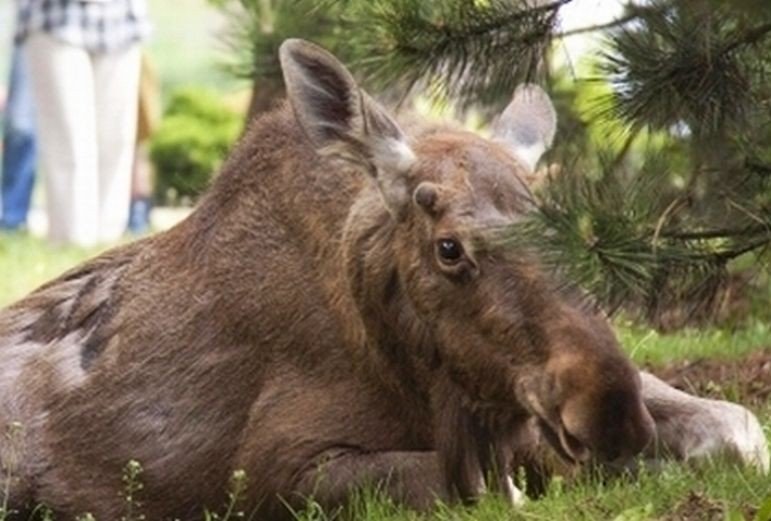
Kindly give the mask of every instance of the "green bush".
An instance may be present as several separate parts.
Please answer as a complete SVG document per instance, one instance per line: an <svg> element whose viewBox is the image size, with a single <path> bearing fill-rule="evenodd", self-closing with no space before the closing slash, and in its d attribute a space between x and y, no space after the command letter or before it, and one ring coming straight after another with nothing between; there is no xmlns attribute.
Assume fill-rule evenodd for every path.
<svg viewBox="0 0 771 521"><path fill-rule="evenodd" d="M230 148L240 133L243 117L223 103L214 93L202 89L188 88L177 91L172 95L160 126L153 136L150 147L150 156L156 171L155 186L155 200L162 204L177 204L195 199L206 189Z"/></svg>

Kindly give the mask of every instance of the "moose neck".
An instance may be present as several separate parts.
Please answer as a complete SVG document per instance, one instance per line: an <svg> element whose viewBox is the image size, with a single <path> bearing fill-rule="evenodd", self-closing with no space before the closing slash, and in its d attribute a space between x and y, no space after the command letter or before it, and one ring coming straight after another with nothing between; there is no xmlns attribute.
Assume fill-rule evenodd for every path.
<svg viewBox="0 0 771 521"><path fill-rule="evenodd" d="M262 249L276 241L298 246L306 256L323 260L337 255L342 227L352 201L366 180L355 172L348 171L344 165L325 160L318 155L297 123L289 106L285 103L273 111L265 114L251 123L242 140L226 162L208 195L201 202L194 215L193 230L200 250L221 252L236 245L238 250L245 250L247 246ZM264 237L266 227L271 232L271 237ZM258 228L261 235L254 234Z"/></svg>

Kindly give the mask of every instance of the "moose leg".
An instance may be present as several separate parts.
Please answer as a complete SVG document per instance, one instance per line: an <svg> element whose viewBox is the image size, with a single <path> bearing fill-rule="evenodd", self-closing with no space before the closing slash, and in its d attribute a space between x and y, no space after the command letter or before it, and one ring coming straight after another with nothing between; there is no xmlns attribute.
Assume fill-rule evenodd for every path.
<svg viewBox="0 0 771 521"><path fill-rule="evenodd" d="M280 381L269 382L253 406L232 465L232 469L242 469L246 473L249 489L247 493L248 505L257 508L257 519L288 519L289 509L303 509L311 499L329 510L343 505L354 490L363 487L374 487L399 502L420 509L427 508L438 499L447 499L436 452L432 448L429 429L417 432L405 422L401 408L384 404L372 390L354 380L316 381L305 376L285 373Z"/></svg>
<svg viewBox="0 0 771 521"><path fill-rule="evenodd" d="M645 450L646 457L656 459L666 456L685 461L705 460L718 456L727 457L740 464L757 468L764 473L769 471L769 451L765 435L755 415L742 406L727 401L699 398L678 390L651 374L641 371L642 393L644 402L656 425L656 444Z"/></svg>
<svg viewBox="0 0 771 521"><path fill-rule="evenodd" d="M249 512L256 511L256 519L294 519L290 512L303 510L312 502L321 506L325 511L330 512L348 503L354 493L361 490L376 490L397 503L419 510L427 510L439 500L448 500L444 486L436 453L432 451L370 451L342 446L318 452L312 457L283 454L281 449L252 455L255 461L250 470L246 470L249 488L245 511ZM297 440L286 440L287 444L294 445Z"/></svg>
<svg viewBox="0 0 771 521"><path fill-rule="evenodd" d="M312 464L310 468L302 472L296 487L296 495L305 498L311 498L323 506L331 506L343 504L353 491L371 487L400 503L419 510L426 510L435 504L437 500L447 500L436 453L432 451L394 451L370 453L346 450L332 450L326 452Z"/></svg>

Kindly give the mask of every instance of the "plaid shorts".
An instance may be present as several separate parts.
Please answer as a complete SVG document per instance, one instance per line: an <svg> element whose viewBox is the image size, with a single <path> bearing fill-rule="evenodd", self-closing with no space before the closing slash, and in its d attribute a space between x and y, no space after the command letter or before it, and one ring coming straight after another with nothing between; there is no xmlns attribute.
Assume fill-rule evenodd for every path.
<svg viewBox="0 0 771 521"><path fill-rule="evenodd" d="M81 47L93 52L107 52L121 49L141 40L149 33L146 0L18 0L18 10L16 36L16 43L22 42L30 35L36 32L44 32L66 43Z"/></svg>

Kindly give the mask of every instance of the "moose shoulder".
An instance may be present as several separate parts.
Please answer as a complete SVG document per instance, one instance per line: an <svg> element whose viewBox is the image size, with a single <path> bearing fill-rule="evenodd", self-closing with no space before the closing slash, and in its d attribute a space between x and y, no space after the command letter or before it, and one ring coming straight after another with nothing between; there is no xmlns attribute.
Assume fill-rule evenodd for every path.
<svg viewBox="0 0 771 521"><path fill-rule="evenodd" d="M494 140L447 128L427 128L407 137L396 122L358 86L337 59L310 43L290 39L280 48L289 104L255 122L228 161L212 189L189 218L171 230L109 252L69 272L0 313L0 429L20 424L21 436L0 439L0 459L13 475L9 498L17 511L41 501L65 517L89 511L98 519L118 519L121 514L121 468L132 458L144 464L143 508L147 519L198 519L203 508L221 505L231 471L242 468L248 476L245 510L256 509L260 520L287 517L286 505L301 506L310 495L324 505L338 505L354 487L376 483L396 499L418 507L429 507L436 498L472 500L485 488L485 476L498 471L497 487L514 500L518 492L506 475L533 425L569 461L625 462L650 444L655 427L643 400L639 374L621 352L607 322L558 294L534 258L495 247L485 231L515 221L531 210L530 193L522 180L551 142L556 122L549 98L537 87L521 87L497 124Z"/></svg>

